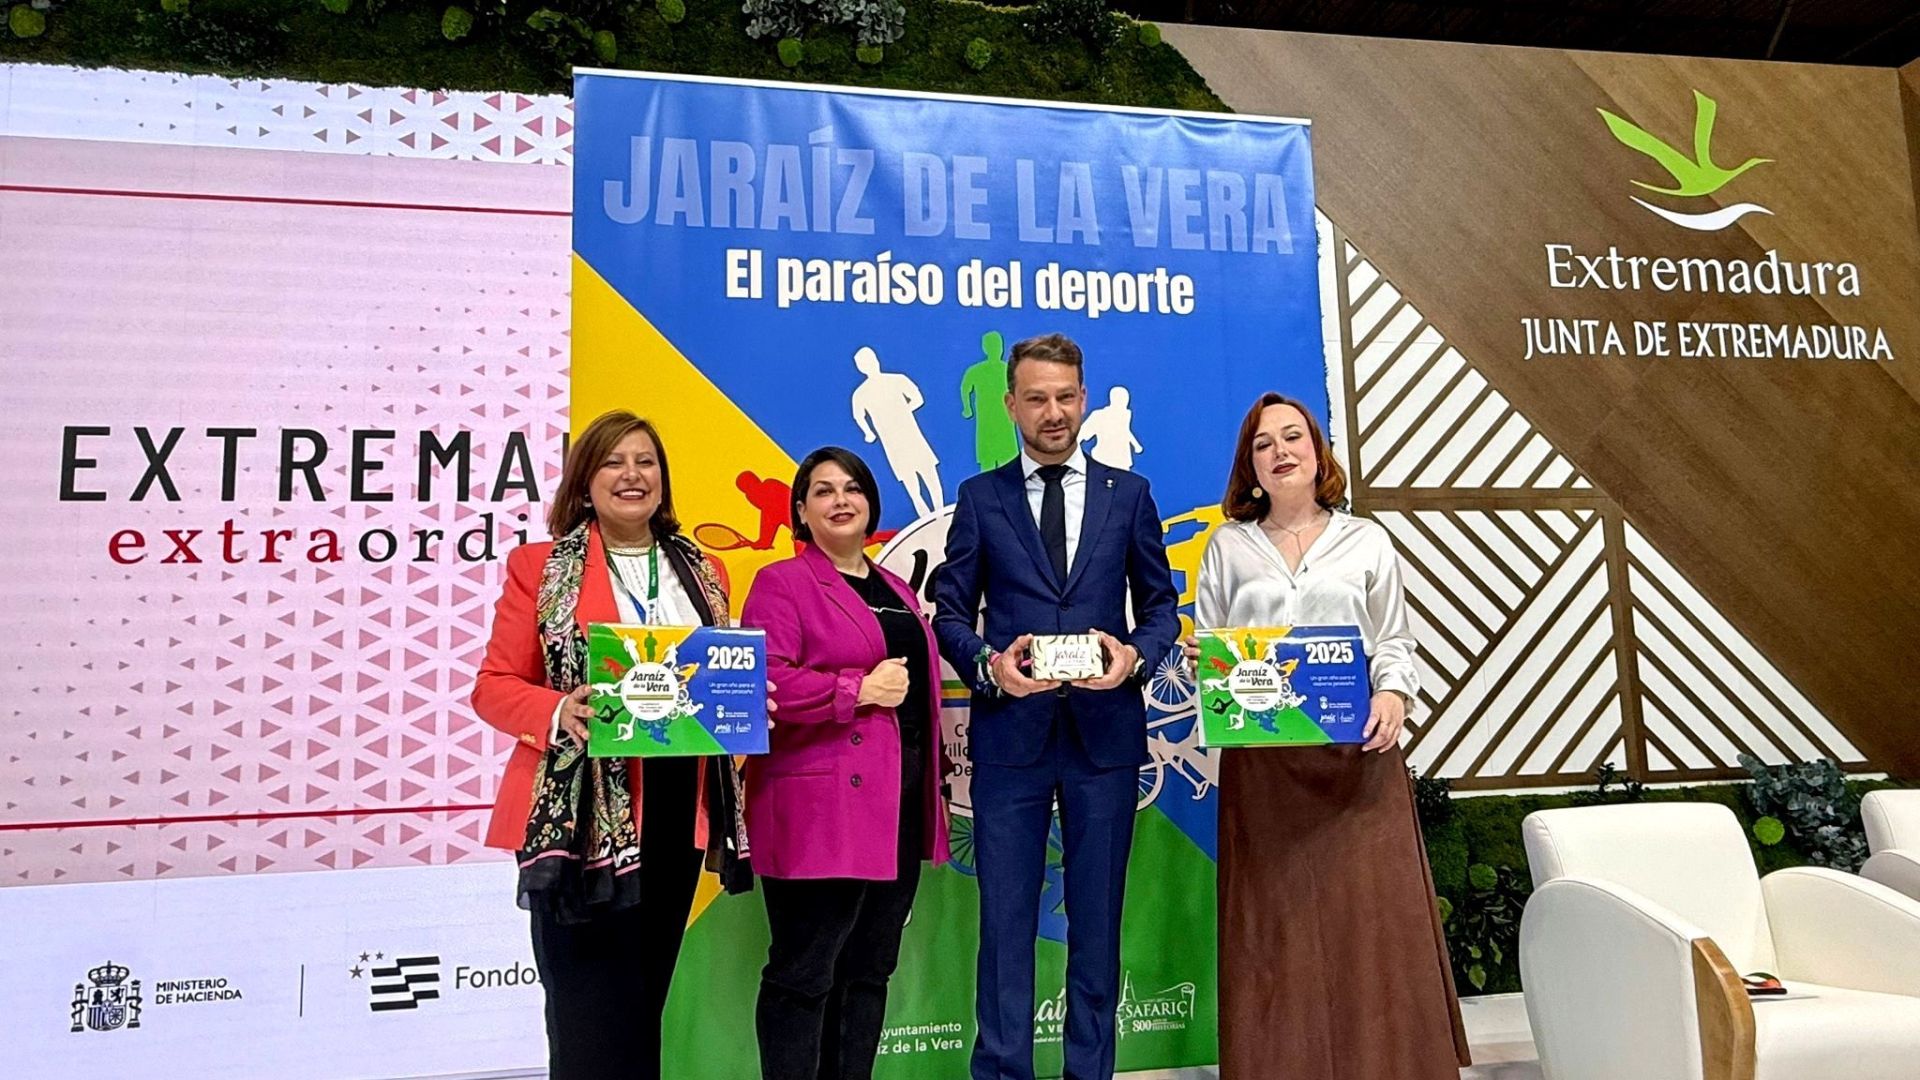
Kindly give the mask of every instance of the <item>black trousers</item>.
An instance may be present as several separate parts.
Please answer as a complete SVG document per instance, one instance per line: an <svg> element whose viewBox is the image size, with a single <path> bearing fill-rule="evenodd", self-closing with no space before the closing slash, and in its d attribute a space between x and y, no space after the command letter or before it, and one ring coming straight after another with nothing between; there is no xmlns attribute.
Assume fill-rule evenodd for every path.
<svg viewBox="0 0 1920 1080"><path fill-rule="evenodd" d="M924 758L911 748L904 754L902 804L898 877L892 881L761 878L772 940L755 1011L763 1080L870 1080L885 1018L888 983L897 966L901 940L919 883L923 843Z"/></svg>
<svg viewBox="0 0 1920 1080"><path fill-rule="evenodd" d="M545 993L550 1080L662 1080L661 1043L662 1016L701 868L702 853L693 846L697 758L666 758L644 762L641 851L641 902L625 910L603 914L586 923L561 923L537 905L530 914L534 959Z"/></svg>

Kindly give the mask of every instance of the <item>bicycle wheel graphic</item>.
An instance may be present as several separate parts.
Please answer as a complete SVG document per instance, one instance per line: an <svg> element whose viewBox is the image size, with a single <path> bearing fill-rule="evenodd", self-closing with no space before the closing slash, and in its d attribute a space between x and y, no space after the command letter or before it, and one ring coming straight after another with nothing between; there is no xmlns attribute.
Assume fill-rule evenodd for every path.
<svg viewBox="0 0 1920 1080"><path fill-rule="evenodd" d="M1180 710L1192 704L1195 694L1194 682L1188 677L1182 652L1176 649L1158 663L1147 685L1148 696L1156 708L1170 712Z"/></svg>
<svg viewBox="0 0 1920 1080"><path fill-rule="evenodd" d="M1136 810L1143 810L1152 805L1165 783L1166 763L1156 759L1148 764L1141 767L1138 776L1138 795Z"/></svg>
<svg viewBox="0 0 1920 1080"><path fill-rule="evenodd" d="M975 876L974 822L970 815L955 813L950 816L949 825L950 835L949 839L951 864L955 869L968 876Z"/></svg>

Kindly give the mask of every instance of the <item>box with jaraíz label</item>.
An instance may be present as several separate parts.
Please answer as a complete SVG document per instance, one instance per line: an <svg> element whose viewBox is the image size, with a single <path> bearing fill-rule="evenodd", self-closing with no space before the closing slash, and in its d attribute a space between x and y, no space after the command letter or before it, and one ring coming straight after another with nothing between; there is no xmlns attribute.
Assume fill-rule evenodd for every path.
<svg viewBox="0 0 1920 1080"><path fill-rule="evenodd" d="M590 757L635 757L762 754L768 752L766 650L763 630L595 623L588 626L589 702L597 714L588 724Z"/></svg>
<svg viewBox="0 0 1920 1080"><path fill-rule="evenodd" d="M1195 671L1200 700L1201 745L1209 747L1317 745L1361 743L1371 705L1368 670L1361 634L1355 626L1297 626L1264 628L1223 628L1196 632L1199 653Z"/></svg>
<svg viewBox="0 0 1920 1080"><path fill-rule="evenodd" d="M1043 681L1073 681L1097 678L1105 672L1106 664L1100 639L1095 633L1077 634L1035 635L1029 650L1032 678Z"/></svg>

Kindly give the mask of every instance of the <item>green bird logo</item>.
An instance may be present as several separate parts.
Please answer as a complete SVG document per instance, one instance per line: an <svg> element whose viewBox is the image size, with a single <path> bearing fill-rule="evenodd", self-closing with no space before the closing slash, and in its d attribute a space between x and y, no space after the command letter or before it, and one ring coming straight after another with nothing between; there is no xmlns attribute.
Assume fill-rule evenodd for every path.
<svg viewBox="0 0 1920 1080"><path fill-rule="evenodd" d="M1771 158L1752 157L1730 170L1714 163L1711 146L1718 108L1717 101L1696 89L1693 158L1687 157L1660 138L1628 120L1603 108L1597 110L1618 142L1649 157L1671 176L1677 186L1667 187L1634 179L1633 185L1658 194L1686 198L1704 197L1718 192L1737 177L1759 165L1773 162ZM1685 214L1663 208L1636 197L1633 201L1675 224L1704 232L1724 228L1749 213L1772 214L1769 209L1754 203L1742 203L1704 214Z"/></svg>

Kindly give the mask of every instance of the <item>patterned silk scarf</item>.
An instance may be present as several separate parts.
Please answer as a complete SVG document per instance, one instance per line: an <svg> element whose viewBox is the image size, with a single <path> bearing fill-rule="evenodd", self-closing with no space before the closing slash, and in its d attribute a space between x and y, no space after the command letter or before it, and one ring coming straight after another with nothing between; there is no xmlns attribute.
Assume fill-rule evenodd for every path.
<svg viewBox="0 0 1920 1080"><path fill-rule="evenodd" d="M551 745L536 769L526 839L519 854L519 904L526 909L538 901L561 922L583 922L599 911L622 910L640 902L640 834L628 773L640 763L628 758L592 758L572 738L563 737ZM566 694L587 680L587 643L576 619L589 541L590 524L583 524L553 544L535 600L548 686ZM705 759L709 836L706 862L730 893L751 887L740 778L729 757ZM688 539L675 535L661 542L670 562L690 568L715 626L729 625L726 590L702 553Z"/></svg>

